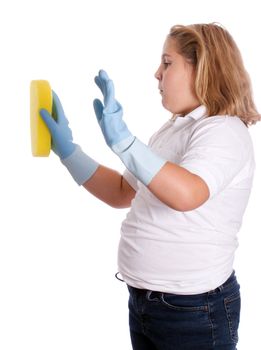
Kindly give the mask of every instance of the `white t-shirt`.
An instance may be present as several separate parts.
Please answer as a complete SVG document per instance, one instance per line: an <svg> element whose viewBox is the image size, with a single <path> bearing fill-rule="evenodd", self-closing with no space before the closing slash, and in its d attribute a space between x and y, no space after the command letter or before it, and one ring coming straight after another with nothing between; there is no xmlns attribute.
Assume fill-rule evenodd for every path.
<svg viewBox="0 0 261 350"><path fill-rule="evenodd" d="M150 139L149 145L154 152L171 162L176 163L202 178L209 187L210 197L203 205L191 211L181 212L170 208L158 199L126 169L124 177L136 191L136 195L132 202L131 208L122 224L118 255L118 263L119 271L125 282L133 287L178 294L199 294L214 289L226 281L233 270L234 253L238 245L237 236L250 195L255 167L254 151L251 138L248 129L239 117L222 115L217 116L205 117L206 110L204 106L200 106L189 114L183 117L179 115L169 120Z"/></svg>

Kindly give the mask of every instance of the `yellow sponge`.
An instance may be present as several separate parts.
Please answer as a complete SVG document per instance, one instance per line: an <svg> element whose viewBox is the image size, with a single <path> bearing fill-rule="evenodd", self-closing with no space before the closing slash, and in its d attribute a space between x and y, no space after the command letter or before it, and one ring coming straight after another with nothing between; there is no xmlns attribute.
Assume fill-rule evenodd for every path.
<svg viewBox="0 0 261 350"><path fill-rule="evenodd" d="M32 156L45 157L49 156L51 148L51 136L49 131L47 127L39 114L39 110L42 108L46 109L52 115L52 91L49 82L45 80L32 80L30 87L30 113L31 135L31 142Z"/></svg>

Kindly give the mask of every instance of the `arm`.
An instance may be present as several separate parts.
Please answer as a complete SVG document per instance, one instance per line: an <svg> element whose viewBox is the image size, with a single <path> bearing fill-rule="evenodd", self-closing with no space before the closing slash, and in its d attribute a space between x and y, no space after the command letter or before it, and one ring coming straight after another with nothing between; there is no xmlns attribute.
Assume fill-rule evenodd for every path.
<svg viewBox="0 0 261 350"><path fill-rule="evenodd" d="M111 206L115 208L125 208L130 207L131 202L134 197L136 192L128 183L123 177L123 176L116 171L101 165L94 174L89 180L83 183L83 187L93 195L102 201Z"/></svg>
<svg viewBox="0 0 261 350"><path fill-rule="evenodd" d="M136 192L119 173L111 169L105 167L99 164L82 151L80 147L73 142L72 134L68 121L65 116L61 103L57 95L53 92L53 112L54 120L46 110L41 110L40 114L52 136L52 149L59 157L62 163L68 170L76 182L81 185L92 194L104 202L116 208L122 208L129 207L132 199L134 198Z"/></svg>
<svg viewBox="0 0 261 350"><path fill-rule="evenodd" d="M94 80L103 93L104 99L104 106L100 100L94 100L94 107L98 122L108 145L120 158L131 173L137 178L160 200L165 204L174 209L180 211L186 211L194 209L203 204L209 197L209 190L207 185L204 180L177 164L171 163L155 154L149 147L144 144L131 134L122 118L123 111L121 106L114 96L114 87L113 83L109 78L106 72L100 71L98 76Z"/></svg>
<svg viewBox="0 0 261 350"><path fill-rule="evenodd" d="M209 197L209 190L207 185L203 179L184 168L174 163L167 162L155 176L149 184L148 187L153 194L164 203L175 210L184 212L195 209L203 204Z"/></svg>
<svg viewBox="0 0 261 350"><path fill-rule="evenodd" d="M208 187L204 181L198 176L179 166L173 163L167 162L148 185L149 190L161 201L173 209L184 212L195 209L204 203L209 197L209 192ZM90 179L83 184L84 188L93 195L107 204L115 208L125 208L130 207L131 201L135 196L136 192L123 177L123 176L114 170L101 165Z"/></svg>

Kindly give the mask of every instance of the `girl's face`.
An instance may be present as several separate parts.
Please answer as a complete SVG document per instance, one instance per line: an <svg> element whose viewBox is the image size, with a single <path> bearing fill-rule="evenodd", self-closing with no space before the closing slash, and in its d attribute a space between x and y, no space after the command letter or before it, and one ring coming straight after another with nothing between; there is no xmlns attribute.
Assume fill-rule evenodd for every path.
<svg viewBox="0 0 261 350"><path fill-rule="evenodd" d="M185 115L193 110L200 105L200 103L194 91L195 76L194 67L185 60L184 57L179 54L175 50L175 43L173 39L167 39L164 45L161 63L155 74L156 79L159 81L159 89L162 96L162 103L165 108L174 114L181 114Z"/></svg>

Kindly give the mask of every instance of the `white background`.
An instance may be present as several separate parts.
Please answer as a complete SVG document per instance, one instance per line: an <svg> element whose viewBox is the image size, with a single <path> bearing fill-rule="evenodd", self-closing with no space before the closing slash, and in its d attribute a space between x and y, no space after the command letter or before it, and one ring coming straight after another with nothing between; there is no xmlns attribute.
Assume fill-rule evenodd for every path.
<svg viewBox="0 0 261 350"><path fill-rule="evenodd" d="M76 185L54 154L47 158L35 158L30 155L29 92L30 81L34 79L47 79L62 101L74 135L74 140L90 155L107 166L123 170L121 163L106 146L96 121L92 106L93 98L101 96L92 79L100 68L106 69L115 82L117 97L124 107L126 121L130 129L146 143L149 137L170 116L161 106L154 73L159 63L163 43L171 25L216 21L222 23L234 37L242 53L246 67L251 76L256 104L261 111L261 86L260 13L256 1L137 1L97 0L93 1L17 0L0 0L0 45L1 139L1 163L0 278L0 350L38 349L58 350L107 349L131 349L128 331L127 294L125 285L114 278L114 274L117 270L117 249L120 225L126 214L125 210L115 210L107 206ZM237 252L235 266L242 291L242 316L240 328L240 350L258 349L260 336L260 323L258 317L261 313L260 294L260 201L261 189L259 180L261 173L260 124L250 127L256 154L257 169L252 193L239 236L240 246Z"/></svg>

